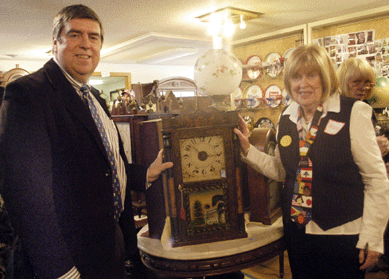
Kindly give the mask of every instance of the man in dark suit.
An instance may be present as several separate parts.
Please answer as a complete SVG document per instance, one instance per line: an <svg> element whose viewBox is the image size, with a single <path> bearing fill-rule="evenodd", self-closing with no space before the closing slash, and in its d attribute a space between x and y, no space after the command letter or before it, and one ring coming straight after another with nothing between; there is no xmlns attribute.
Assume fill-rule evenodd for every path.
<svg viewBox="0 0 389 279"><path fill-rule="evenodd" d="M144 190L147 178L149 182L154 181L164 169L172 167L172 163L162 163L162 152L149 168L128 164L118 132L110 116L105 103L96 90L85 85L99 63L101 49L103 41L103 29L100 20L93 10L83 5L73 5L63 9L55 18L53 24L53 49L54 57L35 73L21 78L7 85L1 110L0 131L0 157L4 180L2 192L15 232L20 239L20 253L15 254L15 269L14 278L83 278L124 279L124 258L139 258L131 202L130 189ZM92 107L98 113L99 120L91 116ZM83 94L88 97L84 101Z"/></svg>

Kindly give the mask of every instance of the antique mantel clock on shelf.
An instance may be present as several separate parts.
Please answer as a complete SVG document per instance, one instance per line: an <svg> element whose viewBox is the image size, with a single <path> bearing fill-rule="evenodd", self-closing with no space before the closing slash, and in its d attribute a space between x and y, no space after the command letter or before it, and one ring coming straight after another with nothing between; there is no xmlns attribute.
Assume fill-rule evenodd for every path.
<svg viewBox="0 0 389 279"><path fill-rule="evenodd" d="M205 111L189 114L184 113L172 118L162 119L162 131L165 160L174 162L174 167L166 172L164 185L166 189L165 201L171 226L171 238L173 246L181 246L246 237L242 193L243 189L240 162L240 149L239 140L232 130L239 125L238 113L234 111L222 112L210 108Z"/></svg>
<svg viewBox="0 0 389 279"><path fill-rule="evenodd" d="M164 160L174 162L173 168L166 170L159 181L163 187L153 184L146 192L147 211L150 211L149 228L150 237L157 238L161 235L161 218L170 233L170 239L173 247L227 240L246 237L243 200L242 195L243 187L241 171L240 146L239 140L233 131L239 124L238 111L228 111L224 100L229 100L229 96L239 85L242 75L241 62L229 52L221 49L209 51L200 57L196 63L195 70L195 80L197 88L212 99L213 106L190 113L184 111L178 115L167 117L162 117L154 122L144 123L140 130L159 130L158 142L164 150ZM164 208L160 203L160 188L163 188ZM145 136L146 141L150 140ZM166 215L162 216L161 211Z"/></svg>
<svg viewBox="0 0 389 279"><path fill-rule="evenodd" d="M242 183L239 140L233 131L240 124L237 111L227 111L228 108L224 101L240 84L242 76L242 69L241 62L231 53L222 49L214 49L205 53L196 61L194 79L197 87L212 99L212 106L204 111L200 111L190 114L182 114L173 118L162 120L162 131L164 146L165 158L173 162L176 166L167 171L167 194L173 246L180 246L247 237L245 230L243 201L242 196Z"/></svg>

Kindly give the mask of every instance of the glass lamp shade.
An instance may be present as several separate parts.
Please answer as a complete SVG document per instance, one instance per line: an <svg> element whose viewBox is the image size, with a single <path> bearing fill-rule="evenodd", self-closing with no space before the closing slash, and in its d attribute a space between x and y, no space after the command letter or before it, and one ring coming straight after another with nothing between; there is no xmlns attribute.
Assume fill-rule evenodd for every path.
<svg viewBox="0 0 389 279"><path fill-rule="evenodd" d="M373 108L385 108L389 106L389 79L386 77L381 76L383 77L377 77L376 80L376 86L374 86L372 90L373 94L372 93L372 98L368 101Z"/></svg>
<svg viewBox="0 0 389 279"><path fill-rule="evenodd" d="M236 90L241 83L242 75L242 64L232 53L222 49L213 49L203 54L195 63L194 80L198 88L208 96L227 96Z"/></svg>
<svg viewBox="0 0 389 279"><path fill-rule="evenodd" d="M389 83L389 79L387 77L381 76L382 77L377 77L376 80L376 85L381 88L383 88L388 87Z"/></svg>

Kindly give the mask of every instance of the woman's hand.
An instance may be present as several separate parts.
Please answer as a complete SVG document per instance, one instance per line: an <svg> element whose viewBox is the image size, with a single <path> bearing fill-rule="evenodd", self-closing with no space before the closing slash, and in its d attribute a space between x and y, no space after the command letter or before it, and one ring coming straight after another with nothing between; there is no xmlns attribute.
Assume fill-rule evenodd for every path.
<svg viewBox="0 0 389 279"><path fill-rule="evenodd" d="M234 131L237 136L238 136L242 150L245 156L247 156L248 150L249 152L250 145L248 137L250 133L246 123L243 118L239 115L240 122L239 127L239 129L235 128Z"/></svg>
<svg viewBox="0 0 389 279"><path fill-rule="evenodd" d="M389 153L389 142L387 137L383 135L379 136L377 136L376 139L377 142L381 152L381 155L384 156Z"/></svg>
<svg viewBox="0 0 389 279"><path fill-rule="evenodd" d="M381 254L377 252L373 251L367 250L367 254L365 249L361 249L359 253L359 263L362 264L364 264L359 268L362 270L364 270L368 268L373 266L378 260L378 259Z"/></svg>
<svg viewBox="0 0 389 279"><path fill-rule="evenodd" d="M173 163L171 162L167 162L163 163L163 149L161 149L158 154L157 158L155 160L149 167L147 170L147 181L150 183L156 180L163 171L173 166Z"/></svg>

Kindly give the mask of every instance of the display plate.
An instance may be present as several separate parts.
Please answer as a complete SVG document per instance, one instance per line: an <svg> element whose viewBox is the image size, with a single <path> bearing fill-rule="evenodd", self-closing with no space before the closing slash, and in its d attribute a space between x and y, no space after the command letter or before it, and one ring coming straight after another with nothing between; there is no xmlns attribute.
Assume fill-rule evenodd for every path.
<svg viewBox="0 0 389 279"><path fill-rule="evenodd" d="M245 74L246 78L250 79L254 79L258 78L261 74L262 61L259 56L255 55L252 55L247 58L245 62L246 68Z"/></svg>
<svg viewBox="0 0 389 279"><path fill-rule="evenodd" d="M241 87L239 87L232 93L231 94L231 108L234 109L239 108L243 106L242 99L242 91Z"/></svg>
<svg viewBox="0 0 389 279"><path fill-rule="evenodd" d="M284 62L284 68L285 66L287 61L293 51L294 49L295 51L295 48L291 48L289 49L283 54Z"/></svg>
<svg viewBox="0 0 389 279"><path fill-rule="evenodd" d="M270 128L275 129L275 127L273 123L269 118L264 117L260 118L254 125L254 128Z"/></svg>
<svg viewBox="0 0 389 279"><path fill-rule="evenodd" d="M281 64L280 61L281 56L277 53L274 52L272 53L267 54L264 60L269 66L266 69L266 75L270 77L274 78L281 74L282 70Z"/></svg>
<svg viewBox="0 0 389 279"><path fill-rule="evenodd" d="M262 105L266 104L266 100L264 99L263 92L260 86L255 84L246 87L243 92L244 104L245 107L250 108L257 108Z"/></svg>
<svg viewBox="0 0 389 279"><path fill-rule="evenodd" d="M282 100L282 96L281 89L276 85L269 85L265 92L265 96L267 103L269 107L273 108L278 107Z"/></svg>
<svg viewBox="0 0 389 279"><path fill-rule="evenodd" d="M282 101L285 106L288 106L292 101L285 88L282 91Z"/></svg>

